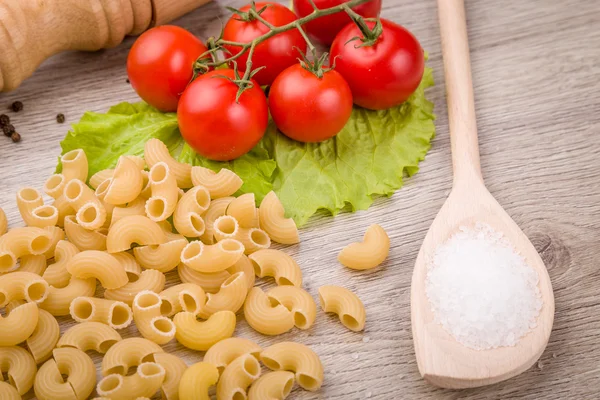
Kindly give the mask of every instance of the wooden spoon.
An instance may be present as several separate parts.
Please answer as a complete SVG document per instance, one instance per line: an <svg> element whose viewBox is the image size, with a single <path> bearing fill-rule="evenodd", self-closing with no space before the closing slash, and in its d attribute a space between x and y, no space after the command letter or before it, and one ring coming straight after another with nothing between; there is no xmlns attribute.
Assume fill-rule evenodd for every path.
<svg viewBox="0 0 600 400"><path fill-rule="evenodd" d="M554 298L551 283L544 263L526 236L486 188L481 174L468 43L464 5L464 0L438 0L440 26L444 61L454 178L452 191L433 222L425 238L415 264L411 289L411 315L414 344L419 371L427 381L437 386L455 389L482 386L508 379L528 369L540 357L548 342L554 318ZM425 290L427 268L437 246L443 243L462 226L474 226L475 222L484 222L498 232L502 232L512 245L538 273L543 306L537 320L537 327L520 339L514 347L504 347L488 350L473 350L459 343L435 321Z"/></svg>

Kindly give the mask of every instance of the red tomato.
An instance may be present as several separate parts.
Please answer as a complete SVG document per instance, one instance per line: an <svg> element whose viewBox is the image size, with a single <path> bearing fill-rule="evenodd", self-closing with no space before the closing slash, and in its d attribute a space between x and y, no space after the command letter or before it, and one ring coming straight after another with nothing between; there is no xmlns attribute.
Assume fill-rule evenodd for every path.
<svg viewBox="0 0 600 400"><path fill-rule="evenodd" d="M351 21L346 12L341 12L315 19L303 25L306 31L314 38L326 45L330 45L339 31ZM378 16L381 10L382 4L382 0L372 0L368 2L352 8L357 13L366 18L374 18ZM300 18L309 15L313 12L313 8L308 0L293 0L294 10ZM313 0L318 9L324 9L334 7L349 0Z"/></svg>
<svg viewBox="0 0 600 400"><path fill-rule="evenodd" d="M223 161L235 159L250 151L262 138L266 130L268 122L268 109L266 97L257 83L244 91L236 103L236 95L238 91L238 86L227 78L235 79L233 70L225 69L212 71L193 81L185 90L180 100L177 115L181 133L186 142L199 154L209 159Z"/></svg>
<svg viewBox="0 0 600 400"><path fill-rule="evenodd" d="M325 71L322 78L318 78L314 73L304 68L299 64L295 64L284 71L276 78L269 92L269 104L271 115L277 126L287 137L303 142L320 142L335 136L344 126L350 117L352 110L352 97L350 89L341 75L334 70Z"/></svg>
<svg viewBox="0 0 600 400"><path fill-rule="evenodd" d="M296 28L279 34L258 45L255 49L252 59L253 63L252 68L266 67L255 75L254 79L262 85L270 85L279 73L289 66L295 64L299 55L297 48L302 52L306 51L307 45L301 34ZM240 21L238 15L233 15L225 26L222 39L242 43L247 43L269 31L268 27L258 20L248 21ZM294 21L298 18L289 8L276 3L260 2L255 4L258 11L265 6L269 6L259 15L274 26L281 26ZM240 73L246 70L247 52L236 60ZM239 52L240 46L224 46L233 56ZM252 6L246 5L239 10L246 12Z"/></svg>
<svg viewBox="0 0 600 400"><path fill-rule="evenodd" d="M424 72L424 53L417 39L407 30L401 26L381 18L383 32L374 45L370 46L358 47L362 43L358 40L347 42L355 37L364 37L355 24L348 24L337 36L331 48L330 60L335 60L335 68L347 81L352 91L354 103L365 108L377 110L386 109L402 103L414 92L420 83ZM374 22L367 22L370 28L374 27Z"/></svg>
<svg viewBox="0 0 600 400"><path fill-rule="evenodd" d="M199 56L207 50L206 46L190 32L180 27L166 25L152 28L141 35L134 43L129 53L127 61L127 73L132 86L141 98L151 105L161 110L170 112L176 110L179 98L193 76L193 65Z"/></svg>

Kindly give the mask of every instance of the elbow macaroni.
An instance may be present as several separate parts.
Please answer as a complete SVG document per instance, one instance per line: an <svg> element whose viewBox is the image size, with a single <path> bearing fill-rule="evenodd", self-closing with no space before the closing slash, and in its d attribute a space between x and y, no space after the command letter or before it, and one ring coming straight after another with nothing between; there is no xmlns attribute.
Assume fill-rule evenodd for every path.
<svg viewBox="0 0 600 400"><path fill-rule="evenodd" d="M212 200L208 209L202 216L204 222L205 228L204 232L200 238L204 242L208 244L212 244L215 242L214 235L214 223L217 218L224 215L228 206L235 198L233 197L224 197L214 200Z"/></svg>
<svg viewBox="0 0 600 400"><path fill-rule="evenodd" d="M297 226L292 218L285 218L285 210L274 191L270 191L262 201L259 208L259 217L261 229L264 229L273 241L283 244L294 244L299 243L299 236Z"/></svg>
<svg viewBox="0 0 600 400"><path fill-rule="evenodd" d="M45 310L56 316L70 315L70 304L75 298L85 296L93 296L96 289L96 279L80 279L72 277L70 280L68 285L63 288L57 288L50 286L47 298L40 304L40 308Z"/></svg>
<svg viewBox="0 0 600 400"><path fill-rule="evenodd" d="M23 299L29 302L40 303L44 301L48 297L49 287L48 283L38 275L30 272L23 272L20 271L0 276L0 307L3 307L11 301Z"/></svg>
<svg viewBox="0 0 600 400"><path fill-rule="evenodd" d="M109 348L122 339L118 332L113 328L105 324L98 322L84 322L74 325L68 329L58 341L56 347L60 348L65 347L69 347L76 348L82 351L87 351L92 350L103 354L107 352Z"/></svg>
<svg viewBox="0 0 600 400"><path fill-rule="evenodd" d="M283 371L273 371L261 376L257 381L252 384L248 394L248 400L284 400L290 393L293 387L295 379L293 372Z"/></svg>
<svg viewBox="0 0 600 400"><path fill-rule="evenodd" d="M44 205L44 203L40 193L36 189L27 187L22 189L17 192L16 200L19 211L23 220L28 226L42 228L56 225L59 217L58 211L54 206L48 205Z"/></svg>
<svg viewBox="0 0 600 400"><path fill-rule="evenodd" d="M146 216L145 211L145 207L146 199L142 197L135 198L136 199L124 206L119 207L119 206L113 208L110 225L111 228L116 223L121 219L125 217L132 216Z"/></svg>
<svg viewBox="0 0 600 400"><path fill-rule="evenodd" d="M97 384L97 391L99 395L108 397L112 400L129 400L142 397L148 398L154 396L165 380L165 370L160 364L153 362L144 362L138 366L136 373L128 376L124 376L117 374L112 374L105 377Z"/></svg>
<svg viewBox="0 0 600 400"><path fill-rule="evenodd" d="M182 263L178 267L178 274L181 281L185 283L192 283L199 286L207 293L214 293L218 292L222 283L231 275L228 270L212 273L204 273L193 270Z"/></svg>
<svg viewBox="0 0 600 400"><path fill-rule="evenodd" d="M54 258L55 262L49 266L44 272L42 276L49 284L55 287L65 287L69 282L71 275L67 270L67 265L73 256L74 256L80 252L75 245L70 242L62 240L57 243Z"/></svg>
<svg viewBox="0 0 600 400"><path fill-rule="evenodd" d="M178 394L180 400L210 400L209 392L209 388L217 383L219 376L219 372L215 366L207 362L199 362L186 369L180 381Z"/></svg>
<svg viewBox="0 0 600 400"><path fill-rule="evenodd" d="M33 356L36 364L40 364L50 358L60 336L60 330L58 322L55 317L45 310L39 310L38 323L31 335L26 341L27 347Z"/></svg>
<svg viewBox="0 0 600 400"><path fill-rule="evenodd" d="M62 174L66 181L74 180L87 181L88 173L88 162L87 157L84 151L80 149L76 149L68 152L64 154L61 158L62 170Z"/></svg>
<svg viewBox="0 0 600 400"><path fill-rule="evenodd" d="M45 255L29 255L21 257L21 258L19 267L12 272L20 271L18 272L28 272L33 273L37 275L42 276L45 271L47 266L46 259ZM6 274L11 273L10 271Z"/></svg>
<svg viewBox="0 0 600 400"><path fill-rule="evenodd" d="M156 353L154 356L155 362L161 365L165 370L165 379L161 387L162 398L166 400L175 400L179 399L179 389L181 378L188 367L182 359L174 355L167 353Z"/></svg>
<svg viewBox="0 0 600 400"><path fill-rule="evenodd" d="M173 217L173 222L177 231L187 237L199 237L203 235L206 227L204 221L201 216L208 208L210 204L210 194L203 186L195 186L183 195L176 208Z"/></svg>
<svg viewBox="0 0 600 400"><path fill-rule="evenodd" d="M101 322L115 329L121 329L125 328L131 324L133 317L131 308L125 303L118 301L111 300L92 297L77 297L71 302L70 309L70 313L73 319L78 322Z"/></svg>
<svg viewBox="0 0 600 400"><path fill-rule="evenodd" d="M226 367L221 375L217 385L217 397L221 400L234 400L247 398L247 390L250 385L259 378L261 371L261 367L259 362L252 354L244 354L233 361Z"/></svg>
<svg viewBox="0 0 600 400"><path fill-rule="evenodd" d="M130 249L133 243L136 243L143 246L150 245L158 245L167 242L166 235L157 223L144 216L134 215L121 218L110 229L107 238L107 249L109 253L113 253L125 251Z"/></svg>
<svg viewBox="0 0 600 400"><path fill-rule="evenodd" d="M181 262L194 270L201 272L208 273L220 272L234 265L241 257L244 251L244 246L239 241L231 239L225 239L213 245L205 245L199 241L192 241L184 248L181 254Z"/></svg>
<svg viewBox="0 0 600 400"><path fill-rule="evenodd" d="M234 313L230 311L220 311L208 317L210 318L203 322L197 320L194 314L187 312L181 312L175 315L173 320L176 326L176 338L179 343L188 348L201 351L205 351L215 344L222 340L232 336L236 325L236 317Z"/></svg>
<svg viewBox="0 0 600 400"><path fill-rule="evenodd" d="M337 286L328 285L319 287L319 297L322 309L326 312L332 312L338 315L340 320L344 326L353 331L357 332L363 330L365 325L366 315L365 309L363 304L356 294L347 289Z"/></svg>
<svg viewBox="0 0 600 400"><path fill-rule="evenodd" d="M246 193L236 198L230 202L226 210L226 215L233 217L238 222L240 227L249 229L250 228L259 228L259 222L258 211L256 207L256 202L254 193Z"/></svg>
<svg viewBox="0 0 600 400"><path fill-rule="evenodd" d="M197 315L206 302L206 295L202 287L192 283L185 283L173 286L159 293L159 295L162 301L161 306L161 314L167 316L172 316L182 311L190 312Z"/></svg>
<svg viewBox="0 0 600 400"><path fill-rule="evenodd" d="M53 174L45 181L43 191L54 199L56 199L63 195L64 188L67 182L63 174Z"/></svg>
<svg viewBox="0 0 600 400"><path fill-rule="evenodd" d="M224 168L217 173L207 168L196 166L191 168L191 175L192 183L196 186L200 185L206 188L209 192L212 199L215 199L230 196L239 190L243 183L239 176L232 171Z"/></svg>
<svg viewBox="0 0 600 400"><path fill-rule="evenodd" d="M64 196L66 200L76 213L76 221L85 228L91 230L95 230L101 228L105 223L107 216L107 212L101 201L92 190L80 180L75 179L68 182L64 190Z"/></svg>
<svg viewBox="0 0 600 400"><path fill-rule="evenodd" d="M316 318L316 304L314 300L307 291L301 288L292 286L277 286L277 287L270 289L266 294L272 304L280 304L287 308L293 315L294 323L296 327L304 330L310 328L313 324Z"/></svg>
<svg viewBox="0 0 600 400"><path fill-rule="evenodd" d="M321 361L316 353L308 347L300 343L288 342L280 342L265 349L261 354L261 359L264 365L270 369L275 371L282 370L291 371L295 373L296 380L301 388L311 391L316 391L322 386L323 380L323 367Z"/></svg>
<svg viewBox="0 0 600 400"><path fill-rule="evenodd" d="M156 164L160 162L166 163L176 179L178 187L184 189L192 187L191 172L192 168L190 164L182 163L178 162L170 155L169 150L164 143L157 139L154 138L145 143L145 152L144 156L147 166L151 168Z"/></svg>
<svg viewBox="0 0 600 400"><path fill-rule="evenodd" d="M44 229L49 233L51 237L50 241L50 245L48 249L44 254L46 259L53 258L55 255L56 247L59 241L64 240L66 236L64 231L60 228L55 226L49 226Z"/></svg>
<svg viewBox="0 0 600 400"><path fill-rule="evenodd" d="M138 366L144 362L154 360L154 354L164 352L162 348L157 344L147 339L135 337L121 340L113 345L106 353L102 361L102 375L106 376L111 374L126 375L129 368Z"/></svg>
<svg viewBox="0 0 600 400"><path fill-rule="evenodd" d="M128 203L136 199L139 195L143 187L143 179L140 167L128 157L121 156L118 161L103 200L108 204L119 205Z"/></svg>
<svg viewBox="0 0 600 400"><path fill-rule="evenodd" d="M0 346L13 346L25 341L34 331L37 325L39 318L39 309L36 303L26 303L16 307L5 317L0 317L0 331L2 334L0 337Z"/></svg>
<svg viewBox="0 0 600 400"><path fill-rule="evenodd" d="M235 218L228 215L217 218L214 223L214 236L218 242L227 239L235 239L241 242L244 246L246 254L250 254L262 249L266 249L270 247L271 242L269 237L265 232L258 228L241 228Z"/></svg>
<svg viewBox="0 0 600 400"><path fill-rule="evenodd" d="M132 305L136 294L143 290L150 290L157 293L163 291L165 284L165 275L159 271L155 270L145 270L140 274L138 279L127 284L121 288L115 289L105 290L104 297L108 299L121 301L129 305Z"/></svg>
<svg viewBox="0 0 600 400"><path fill-rule="evenodd" d="M157 222L165 220L173 214L177 205L179 193L175 176L171 172L167 164L162 161L153 165L149 173L149 182L151 190L151 196L146 203L145 207L146 215L152 220Z"/></svg>
<svg viewBox="0 0 600 400"><path fill-rule="evenodd" d="M293 258L280 250L268 249L263 249L252 254L248 257L253 263L256 275L260 277L270 276L274 277L278 285L292 285L298 287L302 286L302 272L300 268Z"/></svg>
<svg viewBox="0 0 600 400"><path fill-rule="evenodd" d="M17 259L27 255L37 255L44 254L51 247L51 234L46 230L34 227L23 227L12 229L0 237L0 272L10 272L16 268Z"/></svg>
<svg viewBox="0 0 600 400"><path fill-rule="evenodd" d="M245 354L250 354L258 360L260 357L261 347L251 340L243 338L232 337L232 338L225 339L212 346L205 354L203 361L211 364L217 367L220 375L232 361Z"/></svg>
<svg viewBox="0 0 600 400"><path fill-rule="evenodd" d="M39 400L73 399L82 400L87 399L94 390L96 370L93 362L89 356L80 350L72 348L59 348L53 350L53 359L48 360L45 364L41 366L35 378L34 389L36 395ZM62 378L63 374L67 378Z"/></svg>
<svg viewBox="0 0 600 400"><path fill-rule="evenodd" d="M168 318L161 315L161 305L162 301L157 293L150 291L142 291L135 296L133 304L133 316L136 326L143 337L161 345L169 342L174 338L176 329L174 323Z"/></svg>
<svg viewBox="0 0 600 400"><path fill-rule="evenodd" d="M27 350L17 346L9 346L7 347L0 347L0 378L5 372L8 377L9 381L13 387L15 387L19 395L24 395L30 390L34 383L34 379L37 369L34 359Z"/></svg>
<svg viewBox="0 0 600 400"><path fill-rule="evenodd" d="M128 278L124 268L113 255L102 251L88 250L74 255L66 265L66 269L73 277L81 279L95 278L99 280L102 286L107 289L116 289L128 284Z"/></svg>
<svg viewBox="0 0 600 400"><path fill-rule="evenodd" d="M209 293L205 296L207 297L206 302L201 308L198 314L201 318L206 319L215 313L219 311L229 310L235 313L240 310L245 301L248 290L244 272L237 272L229 277L221 286L220 290L215 294Z"/></svg>
<svg viewBox="0 0 600 400"><path fill-rule="evenodd" d="M176 240L170 241L162 244L138 247L133 249L134 256L141 266L147 269L155 269L164 273L176 268L180 262L182 251L188 243L187 239L182 238Z"/></svg>
<svg viewBox="0 0 600 400"><path fill-rule="evenodd" d="M294 315L287 308L280 304L273 306L270 301L268 296L259 287L254 287L249 292L244 305L244 313L247 323L256 331L265 335L278 335L290 331L294 326Z"/></svg>
<svg viewBox="0 0 600 400"><path fill-rule="evenodd" d="M348 268L359 270L364 270L374 268L381 264L388 257L390 246L390 241L388 235L382 227L374 223L367 229L362 242L351 243L342 249L338 256L338 261Z"/></svg>
<svg viewBox="0 0 600 400"><path fill-rule="evenodd" d="M64 228L69 241L75 245L80 251L95 250L101 251L106 250L106 243L107 237L103 230L94 231L86 229L77 223L73 216L70 215L65 217L64 222Z"/></svg>
<svg viewBox="0 0 600 400"><path fill-rule="evenodd" d="M58 217L57 226L62 228L64 225L64 221L67 216L75 216L75 210L71 207L69 203L63 195L59 196L52 204L58 211Z"/></svg>

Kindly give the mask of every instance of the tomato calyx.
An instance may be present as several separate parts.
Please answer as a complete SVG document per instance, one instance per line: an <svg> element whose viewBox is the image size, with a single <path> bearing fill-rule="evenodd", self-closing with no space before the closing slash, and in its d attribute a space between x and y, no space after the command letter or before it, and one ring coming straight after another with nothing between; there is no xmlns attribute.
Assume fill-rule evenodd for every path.
<svg viewBox="0 0 600 400"><path fill-rule="evenodd" d="M240 76L236 61L231 61L234 65L233 72L234 70L234 78L229 77L225 75L216 75L211 78L218 78L225 79L237 85L238 86L238 90L236 94L236 103L239 103L239 99L244 91L253 87L255 82L251 79L259 72L266 67L257 68L253 70L248 74L245 73L243 76Z"/></svg>
<svg viewBox="0 0 600 400"><path fill-rule="evenodd" d="M345 8L345 10L354 23L356 24L362 34L362 37L357 36L350 39L345 43L347 44L353 41L360 40L361 44L354 47L369 47L375 45L383 32L382 24L379 18L364 18L349 8ZM373 28L369 28L367 21L371 22L375 22Z"/></svg>
<svg viewBox="0 0 600 400"><path fill-rule="evenodd" d="M236 15L232 18L238 21L245 22L252 22L256 20L260 21L267 26L271 27L272 25L265 21L260 15L270 6L265 4L261 9L257 10L255 1L253 0L250 7L248 11L245 12L240 10L233 7L225 7L230 11Z"/></svg>
<svg viewBox="0 0 600 400"><path fill-rule="evenodd" d="M312 62L307 56L307 55L298 50L302 58L298 59L302 68L314 74L317 78L321 79L325 73L335 68L335 59L331 67L326 67L325 65L327 61L329 53L325 52L320 56L317 56L315 48L311 48L313 57Z"/></svg>

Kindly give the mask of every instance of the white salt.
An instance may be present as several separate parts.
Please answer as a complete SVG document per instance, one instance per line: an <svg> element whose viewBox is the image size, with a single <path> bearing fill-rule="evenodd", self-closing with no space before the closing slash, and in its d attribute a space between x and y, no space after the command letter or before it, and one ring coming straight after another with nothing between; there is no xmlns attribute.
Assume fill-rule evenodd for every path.
<svg viewBox="0 0 600 400"><path fill-rule="evenodd" d="M538 274L511 245L503 235L495 231L487 224L477 223L474 228L463 227L446 242L438 247L428 268L426 283L426 292L436 321L460 343L470 348L481 350L515 345L520 339L536 326L536 321L543 304L538 286Z"/></svg>

